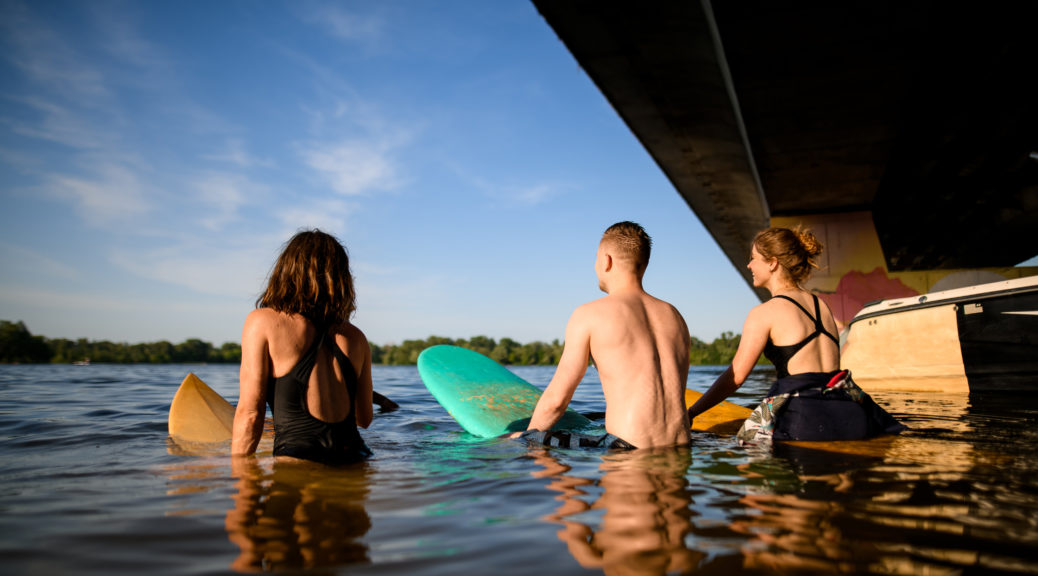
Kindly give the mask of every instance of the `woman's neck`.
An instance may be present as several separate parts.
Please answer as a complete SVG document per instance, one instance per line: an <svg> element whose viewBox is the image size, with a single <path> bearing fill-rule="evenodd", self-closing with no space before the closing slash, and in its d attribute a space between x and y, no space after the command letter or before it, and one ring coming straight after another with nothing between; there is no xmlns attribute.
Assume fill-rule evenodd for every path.
<svg viewBox="0 0 1038 576"><path fill-rule="evenodd" d="M768 284L767 288L773 297L780 294L791 292L800 291L800 287L795 283L788 279L784 278L774 279Z"/></svg>

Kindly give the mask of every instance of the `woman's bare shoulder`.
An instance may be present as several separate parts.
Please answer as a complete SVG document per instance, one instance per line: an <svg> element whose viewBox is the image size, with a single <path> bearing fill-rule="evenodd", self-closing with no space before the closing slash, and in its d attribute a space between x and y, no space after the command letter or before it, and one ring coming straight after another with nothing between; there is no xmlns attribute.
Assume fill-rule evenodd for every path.
<svg viewBox="0 0 1038 576"><path fill-rule="evenodd" d="M244 330L249 331L261 330L266 331L276 324L278 319L279 314L273 310L268 308L258 308L251 311L246 317L244 325Z"/></svg>
<svg viewBox="0 0 1038 576"><path fill-rule="evenodd" d="M770 299L759 304L753 307L748 314L748 318L754 318L759 319L772 316L780 310L781 304L774 299Z"/></svg>
<svg viewBox="0 0 1038 576"><path fill-rule="evenodd" d="M348 321L334 325L332 328L333 333L350 338L364 338L366 341L366 336L360 328Z"/></svg>
<svg viewBox="0 0 1038 576"><path fill-rule="evenodd" d="M348 321L337 325L333 327L333 332L339 345L350 354L356 351L363 351L369 348L369 343L365 334L360 328Z"/></svg>

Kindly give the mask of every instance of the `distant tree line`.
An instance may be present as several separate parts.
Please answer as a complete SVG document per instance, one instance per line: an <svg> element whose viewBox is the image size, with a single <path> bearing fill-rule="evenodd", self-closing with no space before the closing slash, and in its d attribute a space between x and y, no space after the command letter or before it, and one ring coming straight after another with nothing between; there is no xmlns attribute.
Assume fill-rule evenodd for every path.
<svg viewBox="0 0 1038 576"><path fill-rule="evenodd" d="M218 348L199 339L190 339L178 344L162 341L150 343L130 344L87 340L51 339L31 334L23 322L0 321L0 363L69 363L87 360L102 363L239 363L241 358L240 343L227 342ZM436 336L421 340L405 340L402 344L371 345L372 364L391 365L414 365L421 351L429 347L442 344L454 345L474 350L506 365L555 365L562 355L563 343L556 339L549 343L537 341L523 344L509 338L497 340L484 336L476 336L469 339L454 339ZM690 348L690 361L692 365L725 365L731 362L741 337L730 332L725 332L709 344L693 336Z"/></svg>
<svg viewBox="0 0 1038 576"><path fill-rule="evenodd" d="M115 343L106 340L92 341L82 338L76 340L62 339L50 339L31 334L23 322L0 321L0 363L69 363L83 361L106 363L240 363L241 349L239 344L229 342L216 349L212 344L197 339L190 339L178 344L163 341L137 344Z"/></svg>
<svg viewBox="0 0 1038 576"><path fill-rule="evenodd" d="M514 365L555 365L561 356L563 345L559 340L553 340L550 344L538 341L522 344L509 338L504 338L499 341L483 336L477 336L467 340L462 339L458 340L436 336L432 336L424 340L406 340L401 345L371 346L374 364L397 365L411 365L416 363L418 356L425 348L442 344L453 345L473 350L490 357L501 364ZM732 362L740 341L740 336L731 332L725 332L709 344L695 337L691 337L690 354L690 365L726 365ZM759 363L768 363L762 357Z"/></svg>
<svg viewBox="0 0 1038 576"><path fill-rule="evenodd" d="M419 355L424 349L437 345L453 345L476 351L489 357L502 364L517 365L555 365L561 356L563 345L557 339L549 344L539 341L523 344L509 338L502 338L499 342L485 336L476 336L467 340L463 339L456 340L437 336L432 336L423 340L405 340L402 344L381 346L371 345L373 364L406 365L415 364Z"/></svg>

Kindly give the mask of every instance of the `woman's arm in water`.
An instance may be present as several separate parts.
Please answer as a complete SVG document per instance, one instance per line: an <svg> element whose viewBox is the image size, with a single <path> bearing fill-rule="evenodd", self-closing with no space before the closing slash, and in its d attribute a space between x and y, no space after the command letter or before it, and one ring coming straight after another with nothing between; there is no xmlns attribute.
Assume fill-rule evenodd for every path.
<svg viewBox="0 0 1038 576"><path fill-rule="evenodd" d="M265 405L266 384L271 374L271 363L262 310L254 310L246 319L242 335L242 357L240 371L240 390L233 423L231 451L232 455L250 455L254 453L262 435L266 409Z"/></svg>
<svg viewBox="0 0 1038 576"><path fill-rule="evenodd" d="M770 323L761 304L750 311L745 322L739 346L731 364L726 371L719 376L711 386L688 411L689 418L693 419L729 397L743 384L763 351L770 334Z"/></svg>

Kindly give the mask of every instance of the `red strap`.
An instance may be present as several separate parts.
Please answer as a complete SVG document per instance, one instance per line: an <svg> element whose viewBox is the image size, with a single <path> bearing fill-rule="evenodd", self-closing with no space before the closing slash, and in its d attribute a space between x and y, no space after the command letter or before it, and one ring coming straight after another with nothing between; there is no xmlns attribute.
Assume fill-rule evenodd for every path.
<svg viewBox="0 0 1038 576"><path fill-rule="evenodd" d="M849 372L848 370L841 370L835 374L826 386L828 388L835 386L845 379Z"/></svg>

